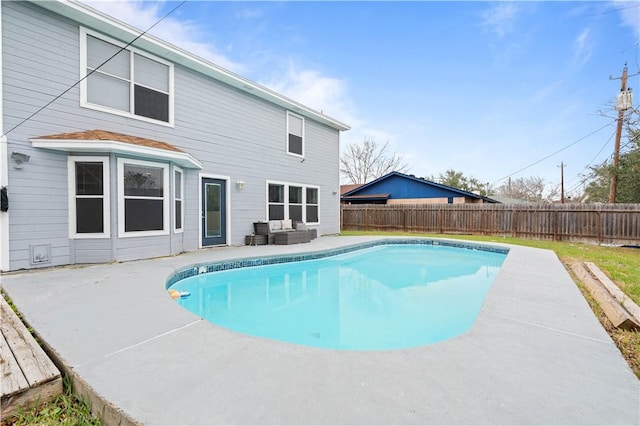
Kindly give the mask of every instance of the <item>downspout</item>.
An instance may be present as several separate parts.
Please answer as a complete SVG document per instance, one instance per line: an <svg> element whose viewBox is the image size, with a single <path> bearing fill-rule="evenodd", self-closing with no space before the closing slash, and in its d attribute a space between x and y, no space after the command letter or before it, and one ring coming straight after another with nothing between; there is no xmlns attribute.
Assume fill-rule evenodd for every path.
<svg viewBox="0 0 640 426"><path fill-rule="evenodd" d="M3 60L2 47L3 43L2 30L2 14L3 2L0 2L0 188L5 187L8 189L8 149L7 138L4 134L4 125L3 120L4 116L3 101L3 80L2 76L3 68ZM5 212L0 212L0 271L5 272L10 270L9 247L10 242L9 237L9 211Z"/></svg>

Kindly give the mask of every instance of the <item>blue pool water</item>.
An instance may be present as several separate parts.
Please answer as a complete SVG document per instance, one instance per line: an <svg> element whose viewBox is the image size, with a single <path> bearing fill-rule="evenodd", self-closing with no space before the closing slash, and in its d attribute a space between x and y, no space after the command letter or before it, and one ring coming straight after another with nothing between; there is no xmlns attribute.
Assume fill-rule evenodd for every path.
<svg viewBox="0 0 640 426"><path fill-rule="evenodd" d="M189 297L177 299L180 305L215 324L241 333L316 347L350 350L385 350L420 346L445 340L464 333L471 328L479 312L485 297L505 257L504 253L434 245L400 244L377 246L320 259L240 268L196 275L175 282L170 289L190 293Z"/></svg>

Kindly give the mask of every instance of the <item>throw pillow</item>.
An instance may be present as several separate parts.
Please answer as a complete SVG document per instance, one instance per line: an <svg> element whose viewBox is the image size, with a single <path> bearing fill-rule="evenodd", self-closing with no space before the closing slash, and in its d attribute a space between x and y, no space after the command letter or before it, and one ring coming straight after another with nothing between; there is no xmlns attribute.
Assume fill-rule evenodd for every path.
<svg viewBox="0 0 640 426"><path fill-rule="evenodd" d="M293 229L292 224L292 220L290 219L286 219L288 220L282 220L282 229L284 230L288 230Z"/></svg>

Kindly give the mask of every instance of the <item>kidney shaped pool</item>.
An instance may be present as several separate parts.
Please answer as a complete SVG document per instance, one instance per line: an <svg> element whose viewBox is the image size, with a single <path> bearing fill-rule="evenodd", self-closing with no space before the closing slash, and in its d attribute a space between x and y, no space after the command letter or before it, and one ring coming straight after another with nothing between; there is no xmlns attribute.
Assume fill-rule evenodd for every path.
<svg viewBox="0 0 640 426"><path fill-rule="evenodd" d="M507 254L507 249L485 246L440 242L436 240L384 240L378 244L370 243L324 256L304 255L238 260L188 268L170 278L169 292L180 292L184 296L176 299L181 306L215 324L241 333L310 346L344 350L383 350L407 348L435 343L460 335L471 328L496 275Z"/></svg>

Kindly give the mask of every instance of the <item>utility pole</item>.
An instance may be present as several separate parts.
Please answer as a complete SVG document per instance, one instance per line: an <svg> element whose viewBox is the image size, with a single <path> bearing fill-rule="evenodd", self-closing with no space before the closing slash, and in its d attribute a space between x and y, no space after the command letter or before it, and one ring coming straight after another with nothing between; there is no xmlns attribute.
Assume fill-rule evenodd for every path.
<svg viewBox="0 0 640 426"><path fill-rule="evenodd" d="M610 80L619 79L621 80L621 90L617 97L616 108L618 111L618 115L613 160L613 171L611 177L609 199L609 203L615 203L617 192L618 170L620 150L620 144L624 114L625 111L630 108L632 104L631 89L627 89L628 68L626 61L624 66L622 76L614 78L610 76Z"/></svg>
<svg viewBox="0 0 640 426"><path fill-rule="evenodd" d="M565 166L563 162L562 161L560 166L561 170L561 204L564 204L565 202L564 191L564 168Z"/></svg>

